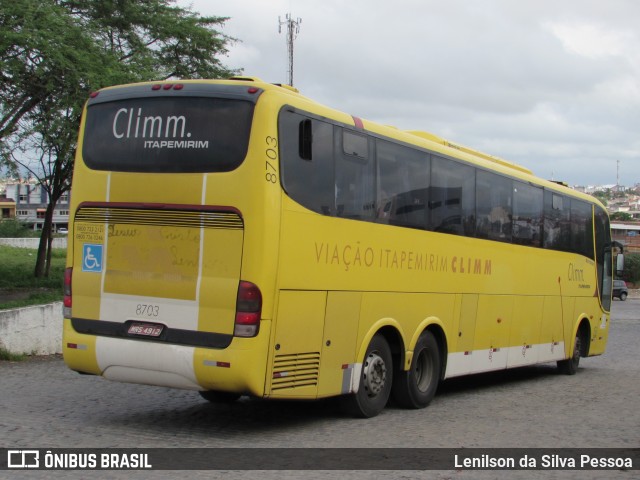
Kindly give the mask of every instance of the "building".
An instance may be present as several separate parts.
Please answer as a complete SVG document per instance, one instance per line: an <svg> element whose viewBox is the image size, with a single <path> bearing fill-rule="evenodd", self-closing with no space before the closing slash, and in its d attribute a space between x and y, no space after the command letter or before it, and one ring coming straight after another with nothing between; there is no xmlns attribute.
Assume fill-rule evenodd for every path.
<svg viewBox="0 0 640 480"><path fill-rule="evenodd" d="M6 218L15 218L24 223L35 230L42 229L49 198L45 189L35 180L27 180L23 181L8 181L5 185L5 197L12 200L14 215ZM69 195L67 192L58 202L54 210L53 221L53 230L57 231L62 228L67 228L69 219ZM5 206L3 206L3 215ZM12 208L9 205L7 209Z"/></svg>
<svg viewBox="0 0 640 480"><path fill-rule="evenodd" d="M13 198L9 198L4 194L0 194L0 220L5 219L12 219L16 217L16 203Z"/></svg>
<svg viewBox="0 0 640 480"><path fill-rule="evenodd" d="M624 247L625 253L640 253L640 223L626 223L612 222L611 225L612 239L621 243Z"/></svg>

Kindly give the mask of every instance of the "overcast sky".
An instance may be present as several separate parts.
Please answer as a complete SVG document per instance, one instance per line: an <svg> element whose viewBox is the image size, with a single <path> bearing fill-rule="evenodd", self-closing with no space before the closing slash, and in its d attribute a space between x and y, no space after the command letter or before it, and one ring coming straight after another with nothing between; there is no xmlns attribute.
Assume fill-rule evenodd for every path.
<svg viewBox="0 0 640 480"><path fill-rule="evenodd" d="M640 182L640 0L202 0L178 0L200 14L230 17L222 32L238 39L223 63L273 83L288 83L288 57L284 30L278 34L278 22L288 13L302 20L294 51L294 85L306 96L353 115L408 130L426 130L451 140L524 165L543 178L567 181L571 185L615 184L617 164L620 160L620 183L629 186Z"/></svg>

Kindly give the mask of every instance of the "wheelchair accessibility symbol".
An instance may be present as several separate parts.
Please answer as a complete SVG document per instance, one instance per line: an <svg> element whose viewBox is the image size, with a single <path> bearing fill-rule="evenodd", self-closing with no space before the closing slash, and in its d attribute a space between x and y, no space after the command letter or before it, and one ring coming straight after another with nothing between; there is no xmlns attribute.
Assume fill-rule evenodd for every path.
<svg viewBox="0 0 640 480"><path fill-rule="evenodd" d="M98 273L102 272L103 256L103 245L99 244L83 244L83 260L82 271L89 272L96 272Z"/></svg>

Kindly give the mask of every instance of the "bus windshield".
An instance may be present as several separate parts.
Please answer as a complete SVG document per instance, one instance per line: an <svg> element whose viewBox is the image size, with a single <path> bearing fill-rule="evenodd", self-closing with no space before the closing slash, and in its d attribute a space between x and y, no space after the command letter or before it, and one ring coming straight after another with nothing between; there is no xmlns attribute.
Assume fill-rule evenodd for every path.
<svg viewBox="0 0 640 480"><path fill-rule="evenodd" d="M97 170L129 172L170 173L197 173L230 171L238 167L246 156L254 106L251 102L232 99L192 97L157 97L153 98L137 98L88 104L85 134L82 153L88 167Z"/></svg>

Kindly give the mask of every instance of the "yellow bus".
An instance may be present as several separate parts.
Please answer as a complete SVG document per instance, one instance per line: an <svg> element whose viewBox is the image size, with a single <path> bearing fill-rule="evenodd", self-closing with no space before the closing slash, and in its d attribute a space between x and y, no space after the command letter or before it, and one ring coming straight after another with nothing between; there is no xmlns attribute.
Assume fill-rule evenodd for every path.
<svg viewBox="0 0 640 480"><path fill-rule="evenodd" d="M342 395L349 412L366 418L380 413L391 396L405 408L421 408L430 403L441 380L458 376L554 361L564 373L575 374L580 358L604 353L609 329L613 262L608 215L598 200L536 177L525 168L423 132L401 130L360 119L316 103L289 86L268 84L256 78L240 77L225 80L171 81L108 87L92 94L84 110L75 164L64 304L64 360L71 369L113 380L195 390L209 401L232 401L242 395L284 399L315 399Z"/></svg>

